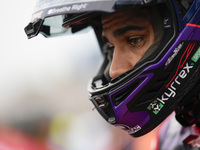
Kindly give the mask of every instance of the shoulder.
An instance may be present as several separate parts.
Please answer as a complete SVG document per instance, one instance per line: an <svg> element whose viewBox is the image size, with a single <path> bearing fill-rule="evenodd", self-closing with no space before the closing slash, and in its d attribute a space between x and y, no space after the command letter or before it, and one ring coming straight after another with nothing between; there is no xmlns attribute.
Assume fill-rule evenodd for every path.
<svg viewBox="0 0 200 150"><path fill-rule="evenodd" d="M167 118L161 126L159 132L158 131L159 136L158 143L159 150L165 150L169 149L172 150L181 149L179 150L184 149L183 144L183 142L189 135L194 134L194 128L190 126L191 127L184 127L175 119L175 115L173 114Z"/></svg>

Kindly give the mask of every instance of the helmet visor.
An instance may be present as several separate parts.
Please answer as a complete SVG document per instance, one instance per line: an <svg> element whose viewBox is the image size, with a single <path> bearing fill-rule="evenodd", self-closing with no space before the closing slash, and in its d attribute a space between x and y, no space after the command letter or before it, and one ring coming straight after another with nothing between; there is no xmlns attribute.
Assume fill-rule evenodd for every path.
<svg viewBox="0 0 200 150"><path fill-rule="evenodd" d="M71 26L65 25L63 28L63 22L66 18L66 14L72 18L68 19L68 25L71 20L73 22L69 24L75 23L76 25L84 20L88 20L88 15L90 14L102 12L113 12L124 9L127 9L127 7L140 7L150 5L157 2L157 3L163 1L161 0L154 0L156 1L148 0L38 0L32 16L31 22L25 27L25 31L29 39L30 38L31 38L38 35L38 33L41 33L47 37L58 36L65 34L71 33L71 31L65 28ZM73 16L69 15L72 14L77 14ZM83 18L86 17L85 19ZM76 20L75 22L73 21Z"/></svg>

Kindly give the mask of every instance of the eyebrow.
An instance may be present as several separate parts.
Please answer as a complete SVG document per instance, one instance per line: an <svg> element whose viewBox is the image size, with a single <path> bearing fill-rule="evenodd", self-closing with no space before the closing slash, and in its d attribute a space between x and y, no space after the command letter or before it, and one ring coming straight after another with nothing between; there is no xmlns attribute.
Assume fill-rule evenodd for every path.
<svg viewBox="0 0 200 150"><path fill-rule="evenodd" d="M138 30L139 31L143 30L147 27L145 26L138 26L130 25L128 26L127 26L117 29L113 32L113 35L116 37L122 36L124 34L129 31L135 30L136 32Z"/></svg>

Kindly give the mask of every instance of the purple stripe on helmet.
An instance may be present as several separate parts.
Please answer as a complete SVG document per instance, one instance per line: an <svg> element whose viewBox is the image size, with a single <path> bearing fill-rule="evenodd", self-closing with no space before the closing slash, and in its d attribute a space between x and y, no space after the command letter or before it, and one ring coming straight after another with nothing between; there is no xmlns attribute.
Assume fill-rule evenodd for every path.
<svg viewBox="0 0 200 150"><path fill-rule="evenodd" d="M129 101L144 87L153 76L154 75L153 73L149 73L149 74L142 75L136 78L127 84L125 86L114 92L109 95L113 109L114 112L117 120L118 122L118 124L125 124L129 126L129 127L133 127L137 125L139 125L141 127L149 120L149 116L147 111L136 112L134 113L129 112L129 111L126 106ZM112 99L112 95L113 95L128 86L132 83L141 78L145 78L143 82L129 95L126 99L117 106L114 106Z"/></svg>

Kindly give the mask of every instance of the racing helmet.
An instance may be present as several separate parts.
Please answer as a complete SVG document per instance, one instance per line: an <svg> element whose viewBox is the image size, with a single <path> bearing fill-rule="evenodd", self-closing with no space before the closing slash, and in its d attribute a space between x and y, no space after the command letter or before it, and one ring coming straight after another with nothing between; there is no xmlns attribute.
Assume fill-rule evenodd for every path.
<svg viewBox="0 0 200 150"><path fill-rule="evenodd" d="M74 33L90 26L94 29L98 40L104 60L96 76L89 82L88 89L89 98L103 118L112 125L119 127L126 131L131 135L135 137L141 136L149 132L155 128L177 108L183 109L190 101L191 97L199 93L200 83L200 0L38 0L31 21L25 29L28 38L32 38L40 33L46 37L51 37L58 36L69 33ZM109 77L108 69L112 60L112 54L107 43L102 40L102 33L101 16L106 14L131 9L142 8L149 7L151 14L153 27L155 34L155 41L149 48L142 57L132 69L114 78Z"/></svg>

